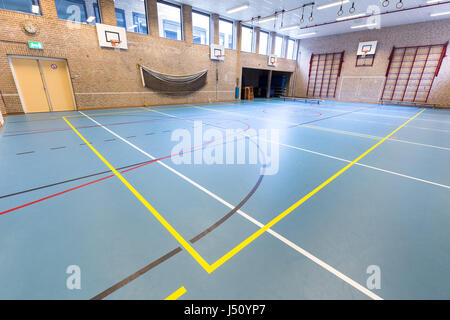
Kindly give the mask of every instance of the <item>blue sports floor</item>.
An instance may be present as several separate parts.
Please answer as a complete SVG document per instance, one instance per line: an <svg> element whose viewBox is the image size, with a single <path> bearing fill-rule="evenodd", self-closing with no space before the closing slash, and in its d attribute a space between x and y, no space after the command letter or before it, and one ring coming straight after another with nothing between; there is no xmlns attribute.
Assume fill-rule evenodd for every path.
<svg viewBox="0 0 450 320"><path fill-rule="evenodd" d="M183 299L450 299L450 110L336 102L309 103L277 100L257 100L250 102L117 109L8 116L0 135L0 299L164 299L173 293ZM212 128L224 133L226 129L240 129L242 140L256 138L245 135L252 129L279 129L279 168L277 174L265 175L260 164L175 164L171 136L175 129L184 129L193 134L199 120L205 131ZM211 139L182 152L194 154L227 144L227 140ZM80 269L81 288L69 290L67 267L76 265ZM372 272L377 269L377 287L367 287ZM118 171L112 173L106 162Z"/></svg>

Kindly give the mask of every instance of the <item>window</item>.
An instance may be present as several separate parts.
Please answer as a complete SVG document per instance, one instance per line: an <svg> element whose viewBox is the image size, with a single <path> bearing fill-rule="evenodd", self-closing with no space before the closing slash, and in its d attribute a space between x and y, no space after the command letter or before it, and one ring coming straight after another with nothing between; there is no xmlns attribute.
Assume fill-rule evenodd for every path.
<svg viewBox="0 0 450 320"><path fill-rule="evenodd" d="M295 41L291 39L288 40L288 45L286 57L288 59L294 60L296 59L294 50L295 46Z"/></svg>
<svg viewBox="0 0 450 320"><path fill-rule="evenodd" d="M268 32L260 31L260 35L259 50L259 54L266 55L268 54L269 45L268 47L269 41L268 42L269 37L269 33Z"/></svg>
<svg viewBox="0 0 450 320"><path fill-rule="evenodd" d="M100 14L97 0L55 0L55 5L57 10L57 14L59 19L66 20L74 22L85 23L93 25L100 22Z"/></svg>
<svg viewBox="0 0 450 320"><path fill-rule="evenodd" d="M207 14L192 11L192 15L193 35L193 42L199 44L209 45L210 43L210 16Z"/></svg>
<svg viewBox="0 0 450 320"><path fill-rule="evenodd" d="M252 52L253 46L253 29L250 27L242 26L242 29L241 50L247 52Z"/></svg>
<svg viewBox="0 0 450 320"><path fill-rule="evenodd" d="M116 25L126 29L126 31L144 34L148 34L147 20L146 15L146 8L145 1L137 0L115 0L114 3L116 15Z"/></svg>
<svg viewBox="0 0 450 320"><path fill-rule="evenodd" d="M23 12L32 14L41 15L41 10L39 0L0 0L0 9Z"/></svg>
<svg viewBox="0 0 450 320"><path fill-rule="evenodd" d="M122 9L120 9L116 8L115 10L116 18L116 22L117 26L121 27L126 29L128 27L126 26L125 11Z"/></svg>
<svg viewBox="0 0 450 320"><path fill-rule="evenodd" d="M225 48L232 49L234 48L234 33L233 22L221 19L219 21L219 44L225 47Z"/></svg>
<svg viewBox="0 0 450 320"><path fill-rule="evenodd" d="M157 4L159 29L160 37L178 40L182 40L181 14L181 7L179 6L163 2L158 2Z"/></svg>
<svg viewBox="0 0 450 320"><path fill-rule="evenodd" d="M278 57L282 57L283 53L283 37L279 36L276 36L275 43L275 49L274 54Z"/></svg>
<svg viewBox="0 0 450 320"><path fill-rule="evenodd" d="M146 17L144 14L133 12L133 20L134 32L138 33L147 34L147 26Z"/></svg>
<svg viewBox="0 0 450 320"><path fill-rule="evenodd" d="M98 3L95 3L93 4L95 16L96 17L96 21L99 23L101 22L100 13L99 7Z"/></svg>

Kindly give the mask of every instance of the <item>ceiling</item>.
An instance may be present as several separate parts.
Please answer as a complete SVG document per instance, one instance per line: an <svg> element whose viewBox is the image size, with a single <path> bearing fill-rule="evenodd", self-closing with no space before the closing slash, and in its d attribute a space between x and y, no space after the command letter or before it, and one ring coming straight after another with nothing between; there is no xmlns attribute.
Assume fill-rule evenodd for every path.
<svg viewBox="0 0 450 320"><path fill-rule="evenodd" d="M343 5L343 14L338 17L339 5L317 11L318 6L339 2L339 0L231 0L224 1L213 0L182 0L178 2L190 5L196 9L218 14L222 17L240 21L247 21L259 16L264 17L273 15L275 11L288 10L299 7L307 3L315 2L313 13L313 22L309 21L312 6L304 7L304 23L300 23L302 12L301 8L284 14L283 23L284 27L299 25L302 27L291 30L280 30L281 24L281 14L277 19L276 24L272 21L261 23L254 22L253 26L258 26L267 31L274 31L297 39L323 36L363 30L368 28L351 28L357 26L375 23L377 18L379 27L385 27L429 21L450 18L450 14L432 17L429 14L443 12L450 12L450 1L444 0L433 3L438 5L380 15L376 17L369 18L365 17L357 19L324 25L320 24L335 22L337 18L358 14L376 12L381 13L397 11L396 5L399 1L403 1L403 9L430 5L429 0L390 0L387 7L382 7L382 0L351 0ZM226 11L244 4L250 5L247 9L230 14ZM350 15L349 10L352 6L353 1L355 5L355 11ZM248 25L253 24L249 21Z"/></svg>

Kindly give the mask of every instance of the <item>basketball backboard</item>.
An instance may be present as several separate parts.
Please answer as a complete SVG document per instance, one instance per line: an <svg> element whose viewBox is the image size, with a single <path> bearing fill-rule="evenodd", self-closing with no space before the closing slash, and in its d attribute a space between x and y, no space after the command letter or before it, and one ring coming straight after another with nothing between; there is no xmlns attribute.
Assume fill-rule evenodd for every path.
<svg viewBox="0 0 450 320"><path fill-rule="evenodd" d="M272 67L276 67L277 66L278 58L276 55L269 55L268 58L268 66Z"/></svg>
<svg viewBox="0 0 450 320"><path fill-rule="evenodd" d="M358 48L357 54L358 56L373 55L376 53L377 41L370 41L366 42L360 42Z"/></svg>
<svg viewBox="0 0 450 320"><path fill-rule="evenodd" d="M97 32L100 47L116 48L123 49L128 49L127 44L126 30L124 28L102 24L96 24Z"/></svg>
<svg viewBox="0 0 450 320"><path fill-rule="evenodd" d="M225 49L223 46L212 44L210 48L211 48L210 55L211 60L222 61L224 61L225 55Z"/></svg>

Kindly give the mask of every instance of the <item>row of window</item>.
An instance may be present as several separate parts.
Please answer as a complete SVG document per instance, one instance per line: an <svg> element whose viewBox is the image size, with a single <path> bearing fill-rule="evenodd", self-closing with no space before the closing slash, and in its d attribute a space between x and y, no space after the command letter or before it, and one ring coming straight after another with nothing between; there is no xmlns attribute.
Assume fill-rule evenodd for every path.
<svg viewBox="0 0 450 320"><path fill-rule="evenodd" d="M242 26L242 45L241 50L247 52L257 52L260 54L267 55L271 50L271 45L270 36L269 32L260 31L259 48L254 48L255 43L254 38L254 31L252 27ZM288 59L295 59L295 40L291 39L288 39L287 48L286 48L283 36L275 36L275 41L274 54L279 57L285 57Z"/></svg>
<svg viewBox="0 0 450 320"><path fill-rule="evenodd" d="M114 0L117 25L124 28L130 32L148 34L147 14L145 1L139 0ZM94 25L101 22L98 0L55 0L58 18L66 20ZM158 0L157 6L160 37L178 40L183 40L182 29L181 6ZM211 19L209 14L192 11L193 39L194 43L210 45ZM0 9L23 12L38 15L42 15L39 0L0 0ZM234 49L234 23L220 18L219 23L219 44L230 49ZM294 53L295 40L288 39L287 52L285 52L284 38L276 35L274 52L277 56L295 60ZM254 33L252 28L243 26L242 31L242 42L241 51L256 52L254 45ZM267 55L270 51L269 36L268 32L261 31L258 53Z"/></svg>

